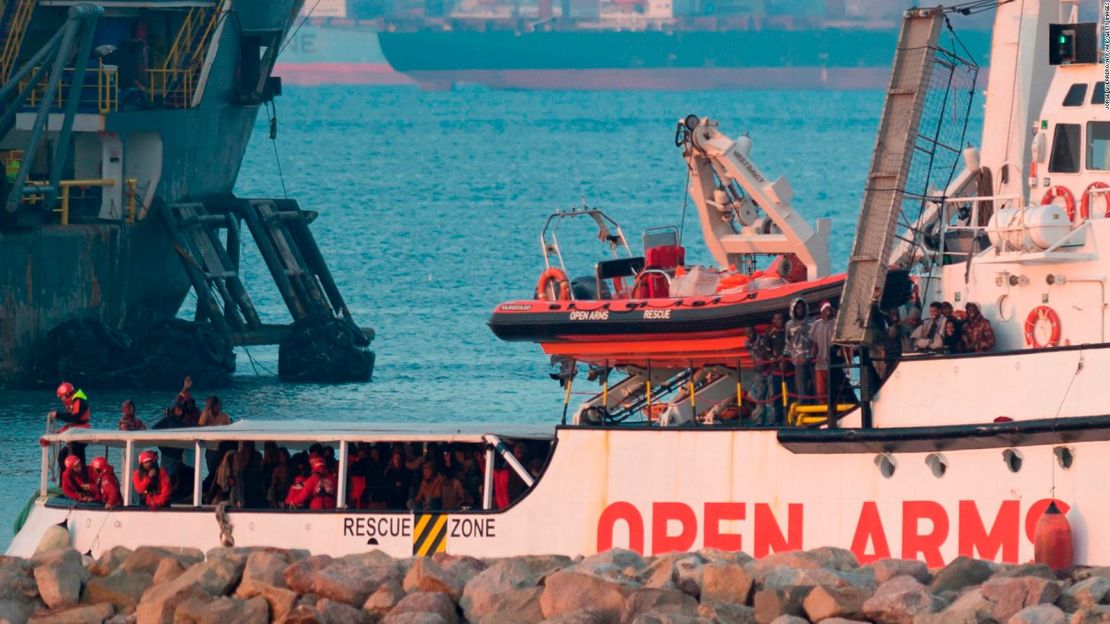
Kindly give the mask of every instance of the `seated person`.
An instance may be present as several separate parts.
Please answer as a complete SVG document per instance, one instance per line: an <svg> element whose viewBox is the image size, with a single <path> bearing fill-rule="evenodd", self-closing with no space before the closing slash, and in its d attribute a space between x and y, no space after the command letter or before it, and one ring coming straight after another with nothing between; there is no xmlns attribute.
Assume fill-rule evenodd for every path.
<svg viewBox="0 0 1110 624"><path fill-rule="evenodd" d="M294 508L325 509L334 509L336 505L336 476L328 471L326 460L321 457L311 457L310 462L312 473L302 484L300 490L295 487L291 489L286 501L289 506Z"/></svg>
<svg viewBox="0 0 1110 624"><path fill-rule="evenodd" d="M413 510L438 510L443 508L443 499L444 479L432 461L426 461L421 468L422 477L417 494L413 502Z"/></svg>
<svg viewBox="0 0 1110 624"><path fill-rule="evenodd" d="M95 489L98 495L98 501L104 503L106 509L111 509L122 505L122 497L119 483L113 468L104 457L96 457L90 463L90 470L94 476Z"/></svg>
<svg viewBox="0 0 1110 624"><path fill-rule="evenodd" d="M169 505L172 489L168 472L159 468L157 461L157 452L147 450L141 453L139 457L139 468L133 471L133 484L136 492L142 497L143 503L152 509L164 508Z"/></svg>
<svg viewBox="0 0 1110 624"><path fill-rule="evenodd" d="M975 303L967 303L966 308L967 320L963 323L961 334L964 352L987 352L993 349L995 342L995 337L990 322L982 314L979 306Z"/></svg>
<svg viewBox="0 0 1110 624"><path fill-rule="evenodd" d="M948 319L941 313L942 305L938 302L932 302L929 307L929 318L925 319L914 331L910 337L914 352L937 352L943 348L944 325Z"/></svg>
<svg viewBox="0 0 1110 624"><path fill-rule="evenodd" d="M64 463L65 468L61 477L61 487L65 495L69 498L79 502L94 502L98 500L98 496L95 486L95 479L88 468L84 464L80 457L75 454L70 454L65 458Z"/></svg>

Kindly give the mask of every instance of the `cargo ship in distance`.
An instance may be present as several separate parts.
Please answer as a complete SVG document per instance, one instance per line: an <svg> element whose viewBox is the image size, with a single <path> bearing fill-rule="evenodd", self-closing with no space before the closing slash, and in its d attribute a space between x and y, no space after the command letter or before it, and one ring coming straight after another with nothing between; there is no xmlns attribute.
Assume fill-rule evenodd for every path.
<svg viewBox="0 0 1110 624"><path fill-rule="evenodd" d="M278 68L288 81L306 84L399 84L412 81L427 89L446 89L469 84L495 89L560 90L719 90L747 88L796 89L874 89L886 87L893 49L898 33L897 20L886 17L889 6L876 13L848 14L832 2L809 2L811 13L775 14L772 3L749 3L732 7L702 1L692 8L665 0L586 2L567 0L556 6L545 0L531 6L474 5L461 1L439 18L426 2L420 16L376 15L354 2L334 2L318 6L289 41ZM985 66L990 34L986 27L961 29L960 42L974 60Z"/></svg>

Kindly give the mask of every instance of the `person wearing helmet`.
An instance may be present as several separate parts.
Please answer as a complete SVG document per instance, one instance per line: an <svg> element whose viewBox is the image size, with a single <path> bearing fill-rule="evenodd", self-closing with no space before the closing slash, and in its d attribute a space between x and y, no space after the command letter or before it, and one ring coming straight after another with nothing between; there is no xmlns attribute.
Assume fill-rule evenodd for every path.
<svg viewBox="0 0 1110 624"><path fill-rule="evenodd" d="M98 501L104 503L106 509L111 509L122 505L122 497L119 483L113 468L104 457L97 457L90 461L89 466L95 489L98 495Z"/></svg>
<svg viewBox="0 0 1110 624"><path fill-rule="evenodd" d="M65 468L61 477L61 487L65 495L69 498L79 502L95 502L98 498L91 472L84 464L80 457L75 454L71 454L64 459Z"/></svg>
<svg viewBox="0 0 1110 624"><path fill-rule="evenodd" d="M169 476L167 471L160 469L157 463L157 453L149 450L139 454L139 468L133 471L133 482L135 490L142 497L143 503L152 509L164 508L168 506L172 492Z"/></svg>
<svg viewBox="0 0 1110 624"><path fill-rule="evenodd" d="M64 432L71 428L88 428L90 424L90 418L91 412L86 394L81 390L74 387L71 383L63 381L56 389L56 396L63 402L64 409L50 412L51 419L68 423L60 429L58 433Z"/></svg>
<svg viewBox="0 0 1110 624"><path fill-rule="evenodd" d="M62 433L72 428L89 428L91 412L87 396L82 390L76 389L69 381L64 381L56 388L56 395L62 402L65 409L48 412L48 420L51 425L58 420L68 423L56 432ZM60 472L64 472L64 461L71 454L76 454L85 464L85 445L80 443L72 442L60 449L58 457Z"/></svg>

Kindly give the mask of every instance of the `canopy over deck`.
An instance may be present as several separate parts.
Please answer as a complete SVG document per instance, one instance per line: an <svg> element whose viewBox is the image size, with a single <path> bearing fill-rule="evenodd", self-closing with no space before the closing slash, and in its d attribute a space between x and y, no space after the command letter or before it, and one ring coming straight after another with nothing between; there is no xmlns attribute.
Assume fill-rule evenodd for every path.
<svg viewBox="0 0 1110 624"><path fill-rule="evenodd" d="M197 427L125 431L102 429L69 429L65 433L43 435L44 442L77 442L93 444L124 444L132 442L138 445L181 446L190 447L197 441L272 441L281 443L352 442L433 442L483 443L490 434L501 438L551 440L555 437L555 426L545 424L497 423L398 423L321 421L302 419L273 421L243 420L224 426Z"/></svg>

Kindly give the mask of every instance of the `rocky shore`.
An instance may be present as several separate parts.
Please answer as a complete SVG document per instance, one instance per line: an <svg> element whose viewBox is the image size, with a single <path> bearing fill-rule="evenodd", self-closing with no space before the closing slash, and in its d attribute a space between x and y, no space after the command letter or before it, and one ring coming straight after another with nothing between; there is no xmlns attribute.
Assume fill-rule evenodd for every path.
<svg viewBox="0 0 1110 624"><path fill-rule="evenodd" d="M216 624L281 622L335 624L445 624L474 623L649 624L740 623L777 624L874 622L879 624L1000 623L1019 624L1110 623L1110 568L1076 568L1058 574L1039 564L1002 565L961 557L942 569L930 570L922 562L886 559L863 565L848 551L831 548L774 554L757 561L744 554L707 550L650 557L619 549L577 560L559 556L528 556L485 560L449 555L397 560L377 551L334 559L293 550L236 548L208 551L144 547L133 550L116 547L94 561L69 548L52 549L29 560L0 557L0 622Z"/></svg>

